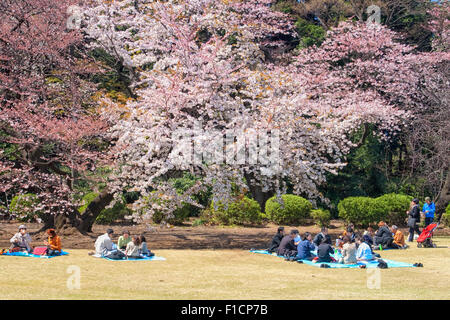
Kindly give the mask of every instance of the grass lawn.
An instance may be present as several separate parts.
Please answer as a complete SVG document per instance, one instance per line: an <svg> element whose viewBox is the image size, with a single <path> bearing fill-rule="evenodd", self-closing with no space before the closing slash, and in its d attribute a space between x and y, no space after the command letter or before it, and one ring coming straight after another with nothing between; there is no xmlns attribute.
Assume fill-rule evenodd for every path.
<svg viewBox="0 0 450 320"><path fill-rule="evenodd" d="M367 285L368 277L374 277L363 269L323 269L292 262L287 262L280 258L265 255L253 254L243 250L157 250L156 255L165 257L167 261L149 261L117 262L94 258L87 255L88 250L69 250L70 256L45 259L0 256L0 268L2 279L0 299L179 299L222 299L226 300L243 299L450 299L450 243L450 237L436 238L435 243L443 248L429 249L420 249L414 246L407 250L389 250L380 252L383 258L411 263L423 262L424 268L407 268L377 269L380 273L380 289L368 289ZM67 289L67 280L72 275L67 272L69 266L78 266L80 271L80 289Z"/></svg>

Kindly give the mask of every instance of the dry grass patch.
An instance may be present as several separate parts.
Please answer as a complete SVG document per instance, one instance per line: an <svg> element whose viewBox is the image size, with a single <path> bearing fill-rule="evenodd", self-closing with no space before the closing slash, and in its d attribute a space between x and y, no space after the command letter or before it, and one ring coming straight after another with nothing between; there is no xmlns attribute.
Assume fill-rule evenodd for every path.
<svg viewBox="0 0 450 320"><path fill-rule="evenodd" d="M368 274L366 269L322 269L300 264L287 262L280 258L250 253L244 250L156 250L157 255L165 257L168 261L156 261L116 262L93 258L87 255L88 250L69 250L70 256L47 259L0 256L0 269L3 278L0 299L198 299L450 299L450 249L450 238L436 238L437 244L443 248L431 249L421 249L414 247L407 250L391 250L381 252L383 258L412 263L420 261L424 264L424 268L399 268L380 270L381 280L381 289L367 289ZM68 290L67 281L71 274L67 273L68 266L79 266L81 273L81 289Z"/></svg>

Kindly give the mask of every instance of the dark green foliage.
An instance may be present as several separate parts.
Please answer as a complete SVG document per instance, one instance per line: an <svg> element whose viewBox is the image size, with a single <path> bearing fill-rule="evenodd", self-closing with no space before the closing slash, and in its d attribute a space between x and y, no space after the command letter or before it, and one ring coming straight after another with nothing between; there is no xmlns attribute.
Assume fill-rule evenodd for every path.
<svg viewBox="0 0 450 320"><path fill-rule="evenodd" d="M203 218L208 220L211 224L234 225L248 225L260 224L262 221L262 216L258 202L247 197L237 197L235 200L227 204L219 202L216 203L212 202L210 208L204 214Z"/></svg>
<svg viewBox="0 0 450 320"><path fill-rule="evenodd" d="M119 201L115 203L115 204L112 208L108 208L101 211L101 212L97 217L95 221L95 223L100 224L111 224L118 220L124 220L125 216L131 215L132 214L131 210L127 208L125 203L123 201Z"/></svg>
<svg viewBox="0 0 450 320"><path fill-rule="evenodd" d="M152 219L154 223L161 223L164 221L171 224L178 225L182 224L190 215L192 205L188 204L184 204L181 208L176 209L173 213L174 217L170 218L165 217L165 216L163 211L157 211L153 214Z"/></svg>
<svg viewBox="0 0 450 320"><path fill-rule="evenodd" d="M13 197L10 204L9 209L11 214L17 215L19 221L30 222L34 220L34 216L40 217L43 213L35 210L35 206L38 205L40 201L36 194L29 193L25 194L20 194Z"/></svg>
<svg viewBox="0 0 450 320"><path fill-rule="evenodd" d="M300 42L297 47L301 49L315 45L320 46L326 37L326 32L322 27L318 25L301 18L299 18L295 24L296 30L299 36Z"/></svg>
<svg viewBox="0 0 450 320"><path fill-rule="evenodd" d="M266 216L269 220L274 222L278 224L299 224L303 223L306 219L310 217L310 213L312 209L312 204L307 200L299 196L290 194L285 194L281 196L282 200L280 204L275 195L266 201L265 208L265 212Z"/></svg>
<svg viewBox="0 0 450 320"><path fill-rule="evenodd" d="M379 205L384 208L385 215L383 219L386 222L391 225L394 224L398 226L404 226L406 217L406 211L409 210L410 204L414 197L410 196L401 194L390 193L392 194L386 194L375 199Z"/></svg>
<svg viewBox="0 0 450 320"><path fill-rule="evenodd" d="M441 220L441 224L442 222L445 226L450 227L450 202L446 208L445 213L442 215Z"/></svg>
<svg viewBox="0 0 450 320"><path fill-rule="evenodd" d="M383 206L380 206L376 199L368 197L349 197L340 201L338 205L339 217L343 219L348 222L353 223L357 227L367 227L376 223L384 219L385 209Z"/></svg>
<svg viewBox="0 0 450 320"><path fill-rule="evenodd" d="M329 210L320 209L316 209L311 211L311 216L316 224L317 225L320 227L328 227L331 219L331 215Z"/></svg>

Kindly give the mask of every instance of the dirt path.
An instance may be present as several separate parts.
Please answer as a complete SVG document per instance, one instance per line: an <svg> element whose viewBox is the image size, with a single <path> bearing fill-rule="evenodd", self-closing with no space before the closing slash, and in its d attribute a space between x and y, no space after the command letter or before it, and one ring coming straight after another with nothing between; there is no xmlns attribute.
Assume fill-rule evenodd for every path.
<svg viewBox="0 0 450 320"><path fill-rule="evenodd" d="M112 227L115 233L114 237L115 241L124 230L129 230L132 235L144 234L151 249L237 249L266 248L274 234L276 233L278 226L271 224L261 227L231 227L209 226L199 226L193 227L189 224L185 226L176 226L172 228L162 228L158 226L147 226L143 225L127 226L114 225L116 226L95 225L92 233L86 236L82 235L77 232L62 235L63 247L69 249L93 249L94 243L97 237L105 232L107 228ZM14 222L9 223L0 223L0 248L9 248L9 238L18 231L18 226L22 223ZM334 239L343 232L343 222L339 220L333 220L329 229L329 233ZM315 234L320 232L320 229L314 225L291 227L290 225L284 228L288 231L293 228L297 228L301 234L307 231ZM33 245L42 245L47 236L43 233L38 234L32 234ZM40 229L42 225L35 223L27 223L28 232L32 233ZM450 229L438 229L435 235L450 235ZM404 234L407 234L407 230L403 229Z"/></svg>

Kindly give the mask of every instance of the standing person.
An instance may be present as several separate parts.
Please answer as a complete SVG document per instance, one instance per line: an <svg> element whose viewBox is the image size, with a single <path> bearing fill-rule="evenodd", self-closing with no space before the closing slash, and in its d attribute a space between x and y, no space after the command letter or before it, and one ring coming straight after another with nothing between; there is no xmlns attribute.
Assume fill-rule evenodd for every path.
<svg viewBox="0 0 450 320"><path fill-rule="evenodd" d="M144 235L140 235L139 239L140 241L140 245L139 250L140 254L145 256L150 257L154 256L154 252L153 254L148 248L145 236Z"/></svg>
<svg viewBox="0 0 450 320"><path fill-rule="evenodd" d="M60 255L62 250L61 240L54 229L48 229L46 233L47 233L48 237L48 241L44 241L44 243L47 247L46 255L51 256L56 255Z"/></svg>
<svg viewBox="0 0 450 320"><path fill-rule="evenodd" d="M141 258L140 253L140 249L139 251L140 245L140 238L138 237L132 237L130 242L127 245L125 250L125 254L127 258L132 258L136 259Z"/></svg>
<svg viewBox="0 0 450 320"><path fill-rule="evenodd" d="M276 252L278 248L280 245L281 241L285 234L284 231L284 227L279 227L275 236L273 237L269 247L268 250L271 253Z"/></svg>
<svg viewBox="0 0 450 320"><path fill-rule="evenodd" d="M125 250L127 246L127 245L131 240L130 236L130 232L126 230L126 231L123 232L122 237L121 235L118 239L117 246L120 250Z"/></svg>
<svg viewBox="0 0 450 320"><path fill-rule="evenodd" d="M321 232L315 236L313 242L316 248L318 248L320 244L321 244L323 239L325 239L327 244L331 245L332 243L331 238L328 234L328 228L324 227L322 227L321 230Z"/></svg>
<svg viewBox="0 0 450 320"><path fill-rule="evenodd" d="M425 200L425 204L424 204L422 209L422 213L425 214L425 227L426 227L433 222L435 213L435 203L431 201L430 197L426 197Z"/></svg>
<svg viewBox="0 0 450 320"><path fill-rule="evenodd" d="M20 225L19 228L19 232L14 235L10 240L11 245L9 249L9 250L13 252L16 251L26 251L31 254L32 250L31 241L32 241L31 236L27 233L27 229L25 225Z"/></svg>
<svg viewBox="0 0 450 320"><path fill-rule="evenodd" d="M384 221L380 221L378 224L379 229L377 231L374 238L374 242L375 248L376 248L381 245L383 249L386 249L390 247L393 241L393 238L391 230L388 227Z"/></svg>
<svg viewBox="0 0 450 320"><path fill-rule="evenodd" d="M341 251L342 256L339 260L339 263L348 264L356 264L357 262L356 254L357 250L356 248L356 244L351 242L351 240L349 236L344 236L343 241L343 247Z"/></svg>
<svg viewBox="0 0 450 320"><path fill-rule="evenodd" d="M408 220L409 234L408 242L412 242L414 239L414 232L415 232L419 235L420 235L420 231L418 225L419 222L420 224L420 216L419 201L416 197L416 199L412 200L410 208L410 210L406 212L408 216Z"/></svg>
<svg viewBox="0 0 450 320"><path fill-rule="evenodd" d="M296 241L299 237L299 231L295 229L294 229L292 230L291 230L289 235L285 235L282 239L277 251L277 255L282 256L284 256L288 258L293 257L297 255L297 246L300 239Z"/></svg>
<svg viewBox="0 0 450 320"><path fill-rule="evenodd" d="M315 262L336 262L336 261L331 255L335 253L331 245L328 243L326 238L323 238L321 244L318 246L317 251L317 261Z"/></svg>
<svg viewBox="0 0 450 320"><path fill-rule="evenodd" d="M308 232L306 232L303 237L303 240L298 244L297 251L298 251L297 258L299 260L312 260L314 257L312 253L310 252L315 250L315 247L312 241L312 235Z"/></svg>
<svg viewBox="0 0 450 320"><path fill-rule="evenodd" d="M123 253L117 249L117 247L112 240L112 239L114 232L111 228L107 229L106 233L98 237L95 243L95 253L101 256L101 257L105 257L110 259L117 260L123 259L125 257L124 253Z"/></svg>

